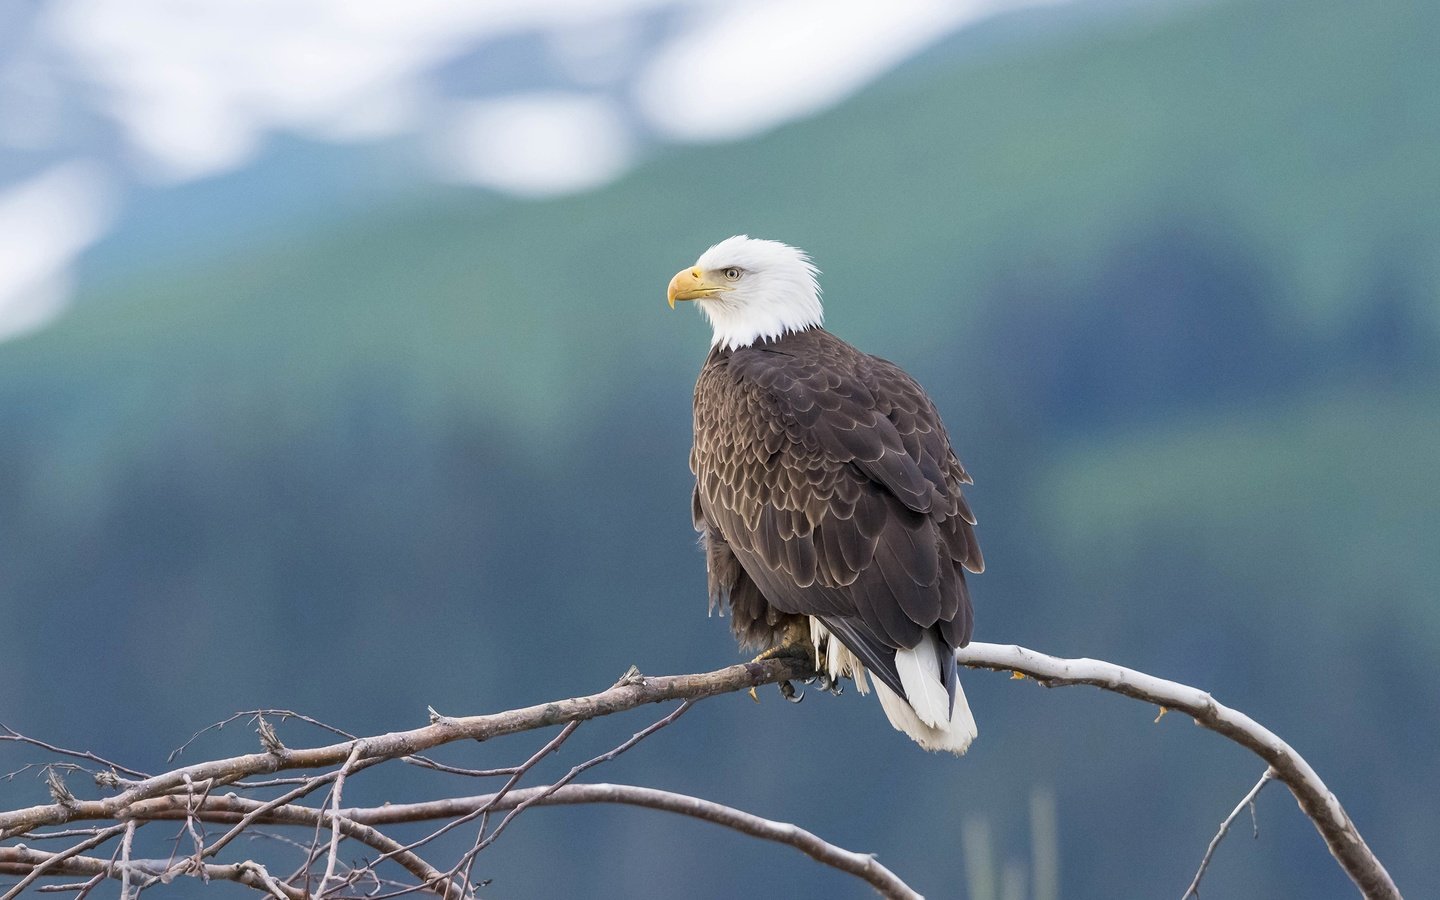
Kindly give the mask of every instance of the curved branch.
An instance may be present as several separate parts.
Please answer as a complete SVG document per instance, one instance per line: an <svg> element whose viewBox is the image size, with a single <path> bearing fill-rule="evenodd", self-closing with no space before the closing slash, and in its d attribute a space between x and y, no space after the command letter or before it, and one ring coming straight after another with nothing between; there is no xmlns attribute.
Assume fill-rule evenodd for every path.
<svg viewBox="0 0 1440 900"><path fill-rule="evenodd" d="M796 825L763 818L741 810L692 796L639 786L600 783L534 787L511 792L493 808L500 810L532 805L540 806L603 803L627 804L684 815L714 823L751 836L792 846L821 863L865 880L884 897L896 900L922 900L921 896L873 856L843 849ZM399 804L364 810L352 810L345 813L356 821L373 825L412 820L404 817L431 818L462 814L467 809L479 807L490 801L488 795L429 803Z"/></svg>
<svg viewBox="0 0 1440 900"><path fill-rule="evenodd" d="M18 883L10 888L0 900L12 900L17 897L31 884L49 872L59 872L67 861L78 856L86 850L99 846L119 834L128 830L131 826L126 823L101 830L91 837L63 851L56 853L39 853L41 858L21 879Z"/></svg>
<svg viewBox="0 0 1440 900"><path fill-rule="evenodd" d="M438 717L428 726L314 748L292 749L277 746L269 751L191 765L129 784L122 792L100 801L55 803L0 813L0 839L16 836L39 826L60 824L79 819L111 819L135 802L186 789L186 782L228 784L240 778L286 770L323 768L343 764L358 747L359 758L376 761L410 756L433 747L462 740L479 741L564 723L586 720L668 700L697 699L810 675L807 665L795 658L781 658L747 663L704 674L651 677L634 676L601 693L487 715L463 717Z"/></svg>
<svg viewBox="0 0 1440 900"><path fill-rule="evenodd" d="M481 810L504 812L527 807L605 803L632 805L684 815L713 823L758 838L792 846L821 863L860 878L872 885L882 896L894 900L922 900L920 896L872 855L843 849L794 824L775 821L711 801L679 793L632 785L600 783L586 784L547 785L469 797L333 811L287 804L264 811L254 819L258 824L328 825L335 814L347 836L360 838L359 830L387 825L462 818ZM138 819L183 819L187 813L205 821L232 820L260 806L259 802L234 797L208 798L197 808L186 809L177 797L163 797L137 804L130 813Z"/></svg>
<svg viewBox="0 0 1440 900"><path fill-rule="evenodd" d="M123 881L127 876L139 875L149 878L161 878L173 871L173 864L168 860L132 860L128 865L112 860L66 853L48 853L21 846L0 848L0 875L18 875L39 872L50 875L79 876L95 875ZM309 896L303 891L279 882L257 863L248 861L229 865L202 864L199 874L207 881L228 880L253 888L273 896L277 894L285 900L305 900Z"/></svg>
<svg viewBox="0 0 1440 900"><path fill-rule="evenodd" d="M1099 660L1058 658L1017 646L974 642L955 654L960 665L1024 674L1047 687L1087 684L1190 715L1197 723L1226 737L1260 756L1294 795L1306 816L1313 822L1333 856L1367 899L1401 900L1401 896L1387 870L1374 855L1339 802L1306 760L1283 740L1245 714L1221 704L1209 694L1192 687Z"/></svg>

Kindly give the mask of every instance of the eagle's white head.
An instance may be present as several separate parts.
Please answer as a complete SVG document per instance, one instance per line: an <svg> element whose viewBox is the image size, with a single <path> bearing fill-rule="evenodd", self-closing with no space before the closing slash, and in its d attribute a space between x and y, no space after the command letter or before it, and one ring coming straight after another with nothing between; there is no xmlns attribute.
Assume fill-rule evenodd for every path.
<svg viewBox="0 0 1440 900"><path fill-rule="evenodd" d="M693 265L677 273L669 284L668 299L672 309L677 300L693 300L713 326L712 345L731 350L821 325L823 318L817 269L803 251L779 242L737 235L708 248Z"/></svg>

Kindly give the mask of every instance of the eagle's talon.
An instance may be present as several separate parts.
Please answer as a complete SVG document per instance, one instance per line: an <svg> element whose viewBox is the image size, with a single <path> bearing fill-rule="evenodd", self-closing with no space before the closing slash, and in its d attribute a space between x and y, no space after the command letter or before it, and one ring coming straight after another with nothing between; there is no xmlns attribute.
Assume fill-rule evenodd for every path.
<svg viewBox="0 0 1440 900"><path fill-rule="evenodd" d="M789 680L779 682L779 688L783 697L789 702L798 704L803 701L805 694L803 691L798 691Z"/></svg>

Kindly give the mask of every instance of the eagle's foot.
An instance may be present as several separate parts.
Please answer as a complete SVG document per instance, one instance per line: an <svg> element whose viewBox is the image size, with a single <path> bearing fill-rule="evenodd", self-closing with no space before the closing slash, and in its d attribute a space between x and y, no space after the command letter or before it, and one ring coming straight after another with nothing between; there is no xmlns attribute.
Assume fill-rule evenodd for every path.
<svg viewBox="0 0 1440 900"><path fill-rule="evenodd" d="M804 661L808 667L814 665L814 650L807 637L803 640L783 640L754 657L750 662L758 663L773 659L790 658Z"/></svg>
<svg viewBox="0 0 1440 900"><path fill-rule="evenodd" d="M843 680L833 677L827 672L822 672L817 676L819 688L833 696L840 696L844 690Z"/></svg>
<svg viewBox="0 0 1440 900"><path fill-rule="evenodd" d="M795 619L784 627L775 643L752 659L751 663L759 663L774 659L792 659L803 663L806 670L812 671L815 663L815 649L810 639L808 623L801 619ZM804 693L796 689L790 680L779 682L780 692L788 702L797 703L803 701ZM806 684L811 683L817 676L811 675L801 680ZM758 697L754 688L749 691L752 700L758 701Z"/></svg>

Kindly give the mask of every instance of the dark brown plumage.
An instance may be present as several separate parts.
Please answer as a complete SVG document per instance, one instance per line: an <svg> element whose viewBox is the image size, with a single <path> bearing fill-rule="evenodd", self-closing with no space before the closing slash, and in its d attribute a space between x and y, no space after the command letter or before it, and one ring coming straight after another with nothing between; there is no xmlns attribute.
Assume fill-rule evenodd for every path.
<svg viewBox="0 0 1440 900"><path fill-rule="evenodd" d="M957 684L952 650L969 642L974 617L964 576L984 569L972 515L961 488L972 481L957 458L933 404L916 382L891 362L863 353L818 326L732 349L717 344L704 363L694 396L694 445L690 461L696 480L692 512L706 549L711 604L730 607L734 632L744 644L765 648L780 642L786 628L815 617L877 677L903 698L907 696L896 668L896 651L916 648L927 633L934 635L942 680L953 703Z"/></svg>

